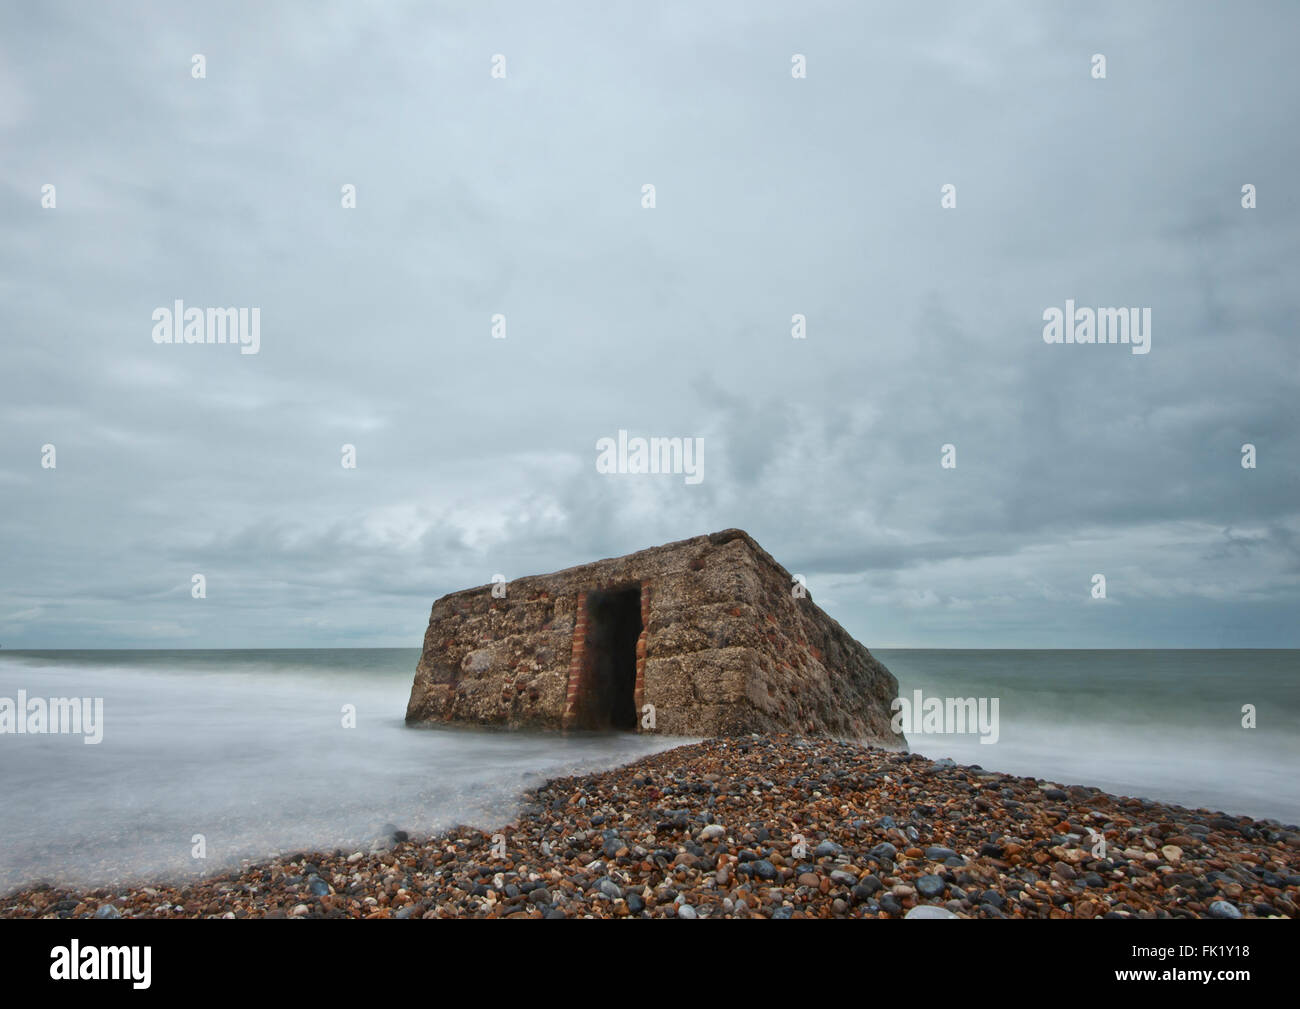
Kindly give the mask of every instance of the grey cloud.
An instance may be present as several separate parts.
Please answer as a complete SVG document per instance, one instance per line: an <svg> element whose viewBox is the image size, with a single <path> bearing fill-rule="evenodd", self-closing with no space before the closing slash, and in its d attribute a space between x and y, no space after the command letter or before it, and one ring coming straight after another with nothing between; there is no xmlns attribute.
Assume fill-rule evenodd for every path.
<svg viewBox="0 0 1300 1009"><path fill-rule="evenodd" d="M1297 200L1286 169L1300 158L1294 7L1099 4L1070 10L1009 4L880 9L824 4L662 5L650 11L575 4L550 12L511 2L435 11L422 4L238 4L214 12L51 3L0 14L0 554L0 643L23 646L416 644L434 596L502 574L518 577L728 526L745 527L869 644L1012 645L1295 645L1300 487ZM262 307L262 353L152 344L149 312L173 301ZM1066 300L1154 308L1153 351L1044 345L1041 312ZM599 475L594 442L618 431L705 438L705 482ZM1077 606L1080 583L1109 569L1124 606ZM1259 186L1259 209L1239 209L1242 183ZM193 572L209 574L208 599L189 598ZM808 55L809 79L789 79L793 52ZM958 210L937 207L944 182L958 185ZM507 81L488 78L494 52L509 57ZM190 79L191 53L208 55L208 79ZM791 314L808 315L808 340L790 339ZM43 183L58 184L58 210L39 208ZM1109 56L1107 81L1087 75L1096 51ZM940 445L957 445L958 469L939 469ZM339 209L341 184L357 185L358 209ZM639 208L642 183L658 185L658 208ZM491 340L489 319L506 313L509 338ZM357 445L358 469L339 467L341 444ZM38 465L45 442L58 445L58 470ZM1258 445L1259 468L1240 468L1245 441Z"/></svg>

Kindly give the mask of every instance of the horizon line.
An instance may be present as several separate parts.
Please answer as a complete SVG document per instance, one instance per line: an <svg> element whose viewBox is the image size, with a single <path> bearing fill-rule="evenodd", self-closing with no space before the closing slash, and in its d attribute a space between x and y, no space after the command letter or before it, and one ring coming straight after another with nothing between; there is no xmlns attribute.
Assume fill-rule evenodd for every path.
<svg viewBox="0 0 1300 1009"><path fill-rule="evenodd" d="M168 651L172 652L191 651L267 651L402 650L423 651L423 645L295 645L291 646L187 646L165 647L156 646L72 647L28 647L6 648L0 645L0 653L49 652L67 652ZM984 651L1082 651L1300 651L1300 645L1282 646L1117 646L1110 647L1028 646L941 646L891 645L887 646L868 647L867 651L959 651L963 652Z"/></svg>

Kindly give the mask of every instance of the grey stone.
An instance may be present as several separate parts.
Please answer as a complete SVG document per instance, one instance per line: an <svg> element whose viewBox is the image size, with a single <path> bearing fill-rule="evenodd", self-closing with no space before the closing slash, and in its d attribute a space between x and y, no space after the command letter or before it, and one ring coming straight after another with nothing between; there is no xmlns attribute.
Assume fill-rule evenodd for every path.
<svg viewBox="0 0 1300 1009"><path fill-rule="evenodd" d="M919 905L914 907L905 915L905 919L955 919L959 916L947 908L930 905Z"/></svg>
<svg viewBox="0 0 1300 1009"><path fill-rule="evenodd" d="M942 895L946 885L943 879L937 875L927 874L918 878L915 883L916 890L922 897L933 898Z"/></svg>

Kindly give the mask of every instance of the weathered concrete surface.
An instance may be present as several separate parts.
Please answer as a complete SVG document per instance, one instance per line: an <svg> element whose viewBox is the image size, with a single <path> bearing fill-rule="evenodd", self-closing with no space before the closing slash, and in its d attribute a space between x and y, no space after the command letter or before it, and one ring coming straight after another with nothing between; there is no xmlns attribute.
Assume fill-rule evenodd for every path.
<svg viewBox="0 0 1300 1009"><path fill-rule="evenodd" d="M891 731L889 703L899 692L894 676L806 595L797 597L792 576L745 533L734 528L540 576L522 577L507 584L505 598L494 598L492 585L451 593L434 603L407 710L407 722L465 722L516 727L639 728L645 704L654 706L656 733L699 736L786 731L828 735L900 748L906 741Z"/></svg>

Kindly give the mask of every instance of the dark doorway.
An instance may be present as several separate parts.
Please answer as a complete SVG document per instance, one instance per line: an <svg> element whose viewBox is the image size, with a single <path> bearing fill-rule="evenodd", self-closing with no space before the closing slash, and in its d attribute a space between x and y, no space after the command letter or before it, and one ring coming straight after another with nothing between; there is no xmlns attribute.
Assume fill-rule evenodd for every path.
<svg viewBox="0 0 1300 1009"><path fill-rule="evenodd" d="M583 686L578 722L579 728L597 730L635 730L637 723L635 704L636 648L641 629L641 595L639 587L587 593L587 630L583 659Z"/></svg>

